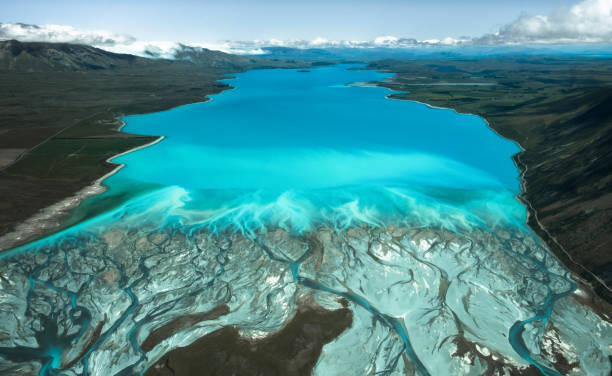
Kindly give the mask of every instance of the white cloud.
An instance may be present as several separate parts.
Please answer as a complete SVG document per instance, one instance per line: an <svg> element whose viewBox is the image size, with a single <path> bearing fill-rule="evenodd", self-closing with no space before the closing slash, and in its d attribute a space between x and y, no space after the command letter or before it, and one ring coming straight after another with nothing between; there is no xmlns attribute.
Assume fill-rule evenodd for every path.
<svg viewBox="0 0 612 376"><path fill-rule="evenodd" d="M374 44L380 46L387 46L397 44L398 40L400 39L394 36L381 36L374 39Z"/></svg>
<svg viewBox="0 0 612 376"><path fill-rule="evenodd" d="M172 58L181 45L177 42L165 41L142 41L128 35L118 34L102 30L85 30L63 25L36 25L0 23L0 40L15 39L22 41L39 42L60 42L85 44L118 53L127 53L141 56L165 58ZM464 43L466 41L449 38L442 40L433 40L419 41L409 38L400 38L393 36L381 36L371 40L332 40L322 37L311 40L294 39L290 40L271 39L267 40L237 41L225 41L215 44L205 44L201 43L189 44L190 46L206 48L230 53L243 54L263 54L266 47L284 47L304 49L313 48L406 48L418 46L445 45L452 45Z"/></svg>
<svg viewBox="0 0 612 376"><path fill-rule="evenodd" d="M226 41L225 45L229 47L229 52L234 52L234 49L245 51L259 51L269 47L285 47L302 49L315 48L402 48L425 47L439 45L449 46L467 43L468 39L456 39L448 37L441 40L425 40L419 41L412 38L401 38L387 35L378 37L372 40L330 40L323 37L319 37L313 40L303 40L299 39L289 40L279 40L275 39L267 40L237 41Z"/></svg>
<svg viewBox="0 0 612 376"><path fill-rule="evenodd" d="M111 52L129 54L148 57L172 59L177 51L180 49L180 44L175 42L163 41L135 41L127 44L103 45L94 45L94 46Z"/></svg>
<svg viewBox="0 0 612 376"><path fill-rule="evenodd" d="M181 47L180 43L171 41L142 41L128 35L114 33L103 30L86 30L64 25L40 25L0 23L0 40L14 39L25 42L50 42L84 44L89 45L112 52L132 54L140 56L172 59L175 54ZM227 44L212 45L198 44L193 46L229 52L232 48Z"/></svg>
<svg viewBox="0 0 612 376"><path fill-rule="evenodd" d="M320 45L327 45L329 42L330 41L326 38L322 37L318 37L311 41L311 45L315 46Z"/></svg>
<svg viewBox="0 0 612 376"><path fill-rule="evenodd" d="M70 26L62 25L41 25L43 26L16 23L16 24L0 23L0 39L16 39L21 41L30 42L40 41L49 42L63 42L102 46L111 46L117 44L129 44L134 42L136 38L126 35L117 34L102 30L91 31L78 29Z"/></svg>
<svg viewBox="0 0 612 376"><path fill-rule="evenodd" d="M557 43L607 43L612 42L612 0L583 0L569 8L562 8L549 15L523 15L513 22L503 27L496 34L490 34L474 39L474 43L495 44Z"/></svg>

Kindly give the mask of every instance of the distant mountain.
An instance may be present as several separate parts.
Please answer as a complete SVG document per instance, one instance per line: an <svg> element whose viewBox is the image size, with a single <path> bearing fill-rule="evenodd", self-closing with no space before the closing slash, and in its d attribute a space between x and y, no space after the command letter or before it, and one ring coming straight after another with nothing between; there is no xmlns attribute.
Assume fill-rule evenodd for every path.
<svg viewBox="0 0 612 376"><path fill-rule="evenodd" d="M344 50L351 51L355 49L331 48L327 49L317 48L306 48L308 49L289 47L265 47L261 49L265 52L260 56L265 58L288 59L299 59L308 60L327 59L336 60L344 58L348 55Z"/></svg>
<svg viewBox="0 0 612 376"><path fill-rule="evenodd" d="M0 41L0 69L5 70L28 72L63 71L83 71L135 67L143 67L151 64L152 60L132 55L111 53L91 46L74 44L37 42L21 42L14 40Z"/></svg>
<svg viewBox="0 0 612 376"><path fill-rule="evenodd" d="M172 60L159 58L153 55L149 58L139 57L134 55L113 53L91 46L78 44L39 42L21 42L14 40L0 41L0 70L23 72L72 72L106 70L129 68L158 68L172 66L178 68L200 68L205 70L225 73L242 71L253 68L270 68L301 67L310 65L310 63L301 63L295 60L269 59L259 57L235 55L199 47L179 45Z"/></svg>
<svg viewBox="0 0 612 376"><path fill-rule="evenodd" d="M174 56L176 60L190 62L198 66L210 68L221 69L225 71L236 71L245 69L245 67L262 64L262 59L253 57L234 55L218 51L211 50L204 48L187 46L181 44Z"/></svg>

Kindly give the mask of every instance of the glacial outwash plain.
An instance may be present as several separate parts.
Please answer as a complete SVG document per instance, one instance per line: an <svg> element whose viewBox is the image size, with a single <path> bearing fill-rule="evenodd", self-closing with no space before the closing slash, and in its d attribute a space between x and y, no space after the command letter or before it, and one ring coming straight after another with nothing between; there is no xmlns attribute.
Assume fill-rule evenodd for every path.
<svg viewBox="0 0 612 376"><path fill-rule="evenodd" d="M81 45L0 41L2 196L0 272L0 375L247 375L610 375L612 352L610 221L611 73L608 58L572 56L438 56L384 59L348 59L341 54L313 57L287 49L252 58L186 47L181 58L166 60L116 54Z"/></svg>

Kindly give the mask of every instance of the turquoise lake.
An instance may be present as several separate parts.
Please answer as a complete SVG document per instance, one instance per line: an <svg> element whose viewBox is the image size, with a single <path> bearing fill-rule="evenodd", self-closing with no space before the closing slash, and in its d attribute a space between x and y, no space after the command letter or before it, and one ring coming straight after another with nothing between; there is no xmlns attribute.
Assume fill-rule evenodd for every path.
<svg viewBox="0 0 612 376"><path fill-rule="evenodd" d="M524 222L524 210L514 197L519 191L518 172L510 157L520 150L517 145L496 135L482 118L445 109L437 109L415 102L388 99L389 89L358 84L389 79L391 74L339 65L302 72L295 70L256 70L238 74L225 81L235 88L212 97L212 101L176 108L166 112L126 117L123 132L164 136L163 142L112 160L127 165L104 183L111 188L104 197L123 194L143 185L152 185L158 188L171 187L174 211L183 222L210 224L224 228L232 226L250 230L262 226L280 226L299 231L310 229L320 223L343 227L361 222L380 223L403 221L454 226L450 217L459 218L458 222L486 222L502 220L519 225Z"/></svg>

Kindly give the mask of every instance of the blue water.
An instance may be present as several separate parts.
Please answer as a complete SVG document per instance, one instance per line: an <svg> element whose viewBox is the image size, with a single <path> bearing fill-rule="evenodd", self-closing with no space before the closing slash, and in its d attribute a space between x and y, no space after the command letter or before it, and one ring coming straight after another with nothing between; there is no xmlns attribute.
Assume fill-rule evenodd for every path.
<svg viewBox="0 0 612 376"><path fill-rule="evenodd" d="M360 222L379 224L408 218L423 224L451 225L446 214L476 223L503 220L520 224L524 222L524 210L513 197L519 192L518 172L510 156L520 150L515 144L501 138L489 129L482 118L445 109L434 109L420 103L387 99L388 89L347 85L351 83L384 80L392 75L348 66L334 66L299 72L295 70L257 70L239 74L225 81L236 88L215 96L209 102L181 107L159 113L126 117L124 132L165 136L164 140L154 146L116 158L113 162L127 164L121 171L104 182L111 188L105 196L120 195L144 184L183 190L183 194L173 213L188 223L206 223L225 228L231 226L250 229L271 225L302 231L322 222L344 227Z"/></svg>
<svg viewBox="0 0 612 376"><path fill-rule="evenodd" d="M474 59L486 57L510 57L523 58L527 56L535 56L572 57L577 56L607 58L612 57L610 43L599 43L577 44L572 44L494 45L423 46L415 46L404 48L357 48L337 47L310 49L294 49L283 47L263 47L262 57L274 59L298 59L310 61L317 61L324 59L370 61L378 61L385 59Z"/></svg>

